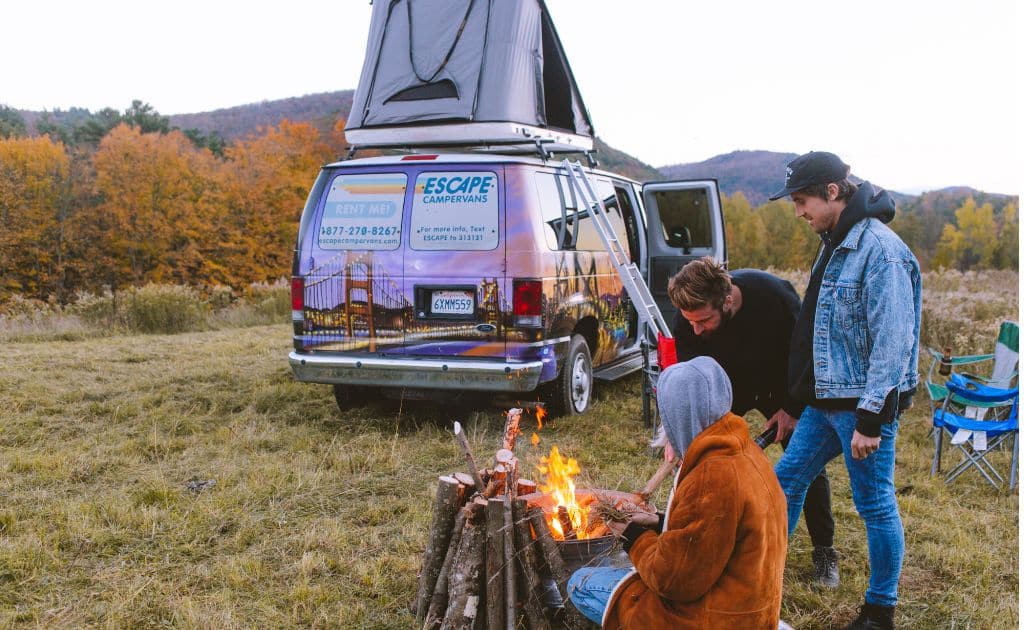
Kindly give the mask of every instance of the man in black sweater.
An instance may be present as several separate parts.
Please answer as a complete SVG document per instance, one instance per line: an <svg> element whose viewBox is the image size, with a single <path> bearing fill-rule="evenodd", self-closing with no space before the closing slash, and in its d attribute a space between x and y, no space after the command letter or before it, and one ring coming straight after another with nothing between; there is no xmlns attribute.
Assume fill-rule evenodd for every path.
<svg viewBox="0 0 1024 630"><path fill-rule="evenodd" d="M673 332L679 361L686 361L698 356L711 356L722 366L730 378L733 390L732 412L741 416L753 409L760 411L768 420L767 426L776 428L775 440L785 446L805 405L789 395L787 378L791 336L800 308L799 296L789 282L765 272L747 269L728 272L710 257L689 262L669 282L670 299L679 310ZM814 583L834 589L839 584L838 561L833 545L834 528L828 478L823 470L809 488L804 507L805 518L814 549L812 556L815 568Z"/></svg>

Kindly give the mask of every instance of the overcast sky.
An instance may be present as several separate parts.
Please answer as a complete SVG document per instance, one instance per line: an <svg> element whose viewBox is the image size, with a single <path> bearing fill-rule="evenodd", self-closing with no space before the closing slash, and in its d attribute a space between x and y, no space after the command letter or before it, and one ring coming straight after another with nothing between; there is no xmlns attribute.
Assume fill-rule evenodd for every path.
<svg viewBox="0 0 1024 630"><path fill-rule="evenodd" d="M654 166L697 161L742 148L798 153L828 149L842 156L857 175L905 193L963 184L991 192L1020 194L1022 181L1021 141L1022 19L1017 0L867 0L839 3L824 0L717 2L577 0L547 0L599 137ZM366 0L217 1L131 2L54 0L5 4L0 39L0 104L31 110L77 107L125 109L134 98L148 102L163 114L188 113L313 93L356 88L371 8Z"/></svg>

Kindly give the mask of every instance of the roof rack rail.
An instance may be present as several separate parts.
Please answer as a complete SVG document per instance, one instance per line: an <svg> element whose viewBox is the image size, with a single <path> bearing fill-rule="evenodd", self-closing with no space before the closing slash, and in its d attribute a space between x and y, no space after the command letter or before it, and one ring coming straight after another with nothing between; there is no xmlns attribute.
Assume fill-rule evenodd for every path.
<svg viewBox="0 0 1024 630"><path fill-rule="evenodd" d="M441 123L386 126L348 130L346 134L351 144L347 159L351 159L357 151L369 149L387 149L409 152L455 150L508 154L536 153L545 161L557 154L585 154L592 166L596 165L593 138L557 128L510 122L445 122Z"/></svg>

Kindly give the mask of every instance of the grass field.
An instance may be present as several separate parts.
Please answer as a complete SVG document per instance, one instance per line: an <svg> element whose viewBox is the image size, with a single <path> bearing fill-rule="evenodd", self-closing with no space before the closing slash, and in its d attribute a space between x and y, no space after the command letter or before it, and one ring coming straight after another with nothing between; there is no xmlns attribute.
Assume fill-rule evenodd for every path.
<svg viewBox="0 0 1024 630"><path fill-rule="evenodd" d="M7 340L0 369L0 627L272 627L407 628L413 624L407 607L414 595L436 476L460 469L461 459L449 434L452 420L461 420L479 453L494 452L502 422L501 409L450 409L423 403L382 402L341 413L336 409L328 387L294 383L287 366L290 326L274 325L168 335L56 335L70 340L49 340L37 329L29 340ZM896 623L902 628L1016 628L1018 624L1018 500L1016 494L996 491L972 474L947 487L929 476L931 445L923 399L904 417L898 445L897 484L908 544ZM528 471L553 444L581 462L585 485L634 490L658 465L643 448L647 434L640 420L639 380L634 377L598 390L594 411L581 418L552 420L540 433L540 447L520 446ZM830 466L843 587L823 594L803 585L810 568L810 544L802 524L790 545L782 616L798 628L832 628L855 616L867 579L865 535L853 507L843 466ZM1017 317L1017 274L998 273L979 276L933 275L926 278L925 343L954 345L958 351L990 351L998 319Z"/></svg>

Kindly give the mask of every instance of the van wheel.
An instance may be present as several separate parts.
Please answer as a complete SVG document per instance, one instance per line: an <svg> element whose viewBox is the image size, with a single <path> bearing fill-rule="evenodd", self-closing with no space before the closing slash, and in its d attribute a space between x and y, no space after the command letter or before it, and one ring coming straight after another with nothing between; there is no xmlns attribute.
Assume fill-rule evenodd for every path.
<svg viewBox="0 0 1024 630"><path fill-rule="evenodd" d="M574 335L571 340L566 358L559 377L552 382L548 400L556 415L579 415L584 413L589 409L593 388L593 378L590 352L585 339L580 335Z"/></svg>
<svg viewBox="0 0 1024 630"><path fill-rule="evenodd" d="M366 404L372 400L373 389L368 387L360 386L338 384L334 384L333 389L334 395L338 408L343 411Z"/></svg>

